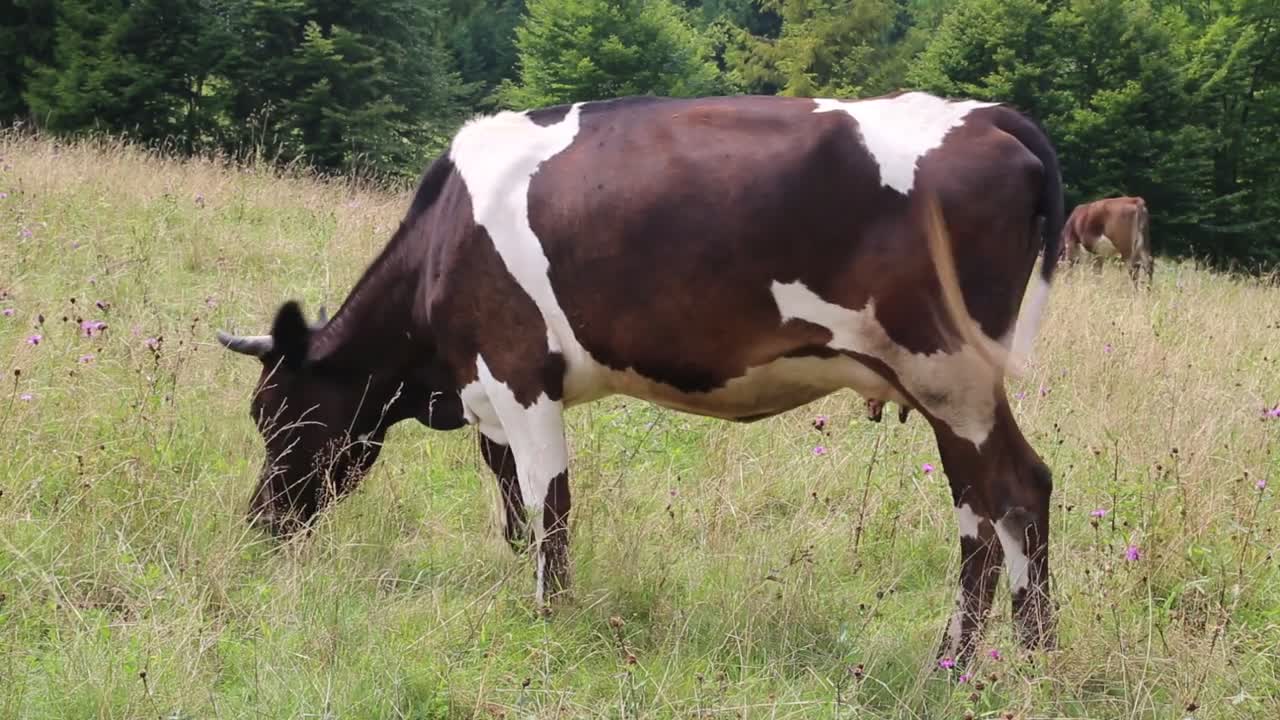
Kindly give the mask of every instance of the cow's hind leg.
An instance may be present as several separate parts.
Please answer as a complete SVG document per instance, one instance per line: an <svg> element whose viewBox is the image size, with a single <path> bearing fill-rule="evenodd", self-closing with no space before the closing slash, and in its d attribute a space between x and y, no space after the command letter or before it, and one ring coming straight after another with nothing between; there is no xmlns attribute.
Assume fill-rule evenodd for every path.
<svg viewBox="0 0 1280 720"><path fill-rule="evenodd" d="M495 475L498 485L501 498L500 516L503 524L504 537L514 552L521 552L528 548L528 530L524 502L519 483L514 455L509 446L480 434L480 447L482 456Z"/></svg>
<svg viewBox="0 0 1280 720"><path fill-rule="evenodd" d="M955 488L961 491L956 500L962 509L972 497L968 506L978 519L968 518L968 530L972 533L976 524L977 541L964 548L965 530L962 526L962 550L975 549L978 557L962 566L962 587L967 572L982 579L984 563L992 562L994 549L983 554L981 548L989 546L989 533L993 531L1003 552L1008 571L1015 622L1021 642L1028 647L1051 647L1055 645L1054 621L1049 592L1048 542L1049 534L1049 508L1052 486L1051 473L1024 438L1013 417L1007 401L1001 393L995 408L991 432L981 444L956 436L943 422L934 426L944 467ZM976 601L965 606L980 609L982 596L979 592ZM960 639L965 639L962 616Z"/></svg>

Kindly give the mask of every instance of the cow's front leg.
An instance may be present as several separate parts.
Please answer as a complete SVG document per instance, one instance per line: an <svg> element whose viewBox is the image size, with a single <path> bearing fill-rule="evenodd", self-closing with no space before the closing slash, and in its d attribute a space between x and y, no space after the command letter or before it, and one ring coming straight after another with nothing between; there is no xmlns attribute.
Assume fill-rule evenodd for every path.
<svg viewBox="0 0 1280 720"><path fill-rule="evenodd" d="M518 490L532 530L535 559L536 599L541 610L546 608L548 603L570 586L569 544L569 526L570 496L568 482L568 457L562 403L558 398L554 400L541 388L518 387L519 395L509 386L494 377L483 360L478 363L481 382L514 458Z"/></svg>
<svg viewBox="0 0 1280 720"><path fill-rule="evenodd" d="M978 499L952 475L950 479L959 534L961 560L955 609L939 654L942 657L951 657L962 665L972 657L984 629L1000 574L1003 553L993 525Z"/></svg>
<svg viewBox="0 0 1280 720"><path fill-rule="evenodd" d="M955 436L945 426L937 427L937 438L945 470L951 480L966 491L955 500L963 508L966 497L975 500L969 507L977 515L975 548L991 547L989 532L993 531L1003 553L1009 577L1015 623L1021 643L1027 647L1055 647L1056 641L1049 587L1048 543L1050 498L1052 490L1051 474L1019 430L1002 393L996 406L990 432L980 444ZM974 570L998 556L992 547L974 566ZM973 533L975 524L970 522L969 529Z"/></svg>
<svg viewBox="0 0 1280 720"><path fill-rule="evenodd" d="M518 553L527 549L529 537L524 502L519 483L514 455L507 444L493 440L481 433L479 436L481 453L496 478L500 494L499 516L503 524L504 537L514 552Z"/></svg>

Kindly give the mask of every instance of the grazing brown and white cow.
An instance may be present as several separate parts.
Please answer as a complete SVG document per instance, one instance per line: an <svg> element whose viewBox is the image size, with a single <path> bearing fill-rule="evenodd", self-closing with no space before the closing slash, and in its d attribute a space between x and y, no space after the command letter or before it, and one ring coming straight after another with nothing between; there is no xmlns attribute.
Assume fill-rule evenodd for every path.
<svg viewBox="0 0 1280 720"><path fill-rule="evenodd" d="M292 301L279 308L270 336L218 336L225 346L263 361L251 411L266 442L266 458L250 515L278 536L303 529L329 500L350 490L376 459L388 425L411 418L440 430L476 425L483 456L502 487L506 538L516 547L532 529L538 604L568 586L569 480L565 409L612 394L639 397L677 410L747 423L781 413L843 388L917 410L932 427L954 498L962 555L958 602L942 652L958 657L970 651L989 607L1002 560L1009 565L1015 614L1025 643L1051 641L1047 553L1051 475L1016 425L1003 389L1004 350L1028 347L1056 265L1063 210L1058 162L1051 143L1033 121L998 103L946 100L915 92L853 102L773 97L682 99L634 98L503 113L470 121L427 171L400 227L328 324L313 330ZM1013 332L1029 277L1033 283L1023 321ZM1031 271L1043 244L1047 260L1034 278ZM937 212L949 235L936 233Z"/></svg>
<svg viewBox="0 0 1280 720"><path fill-rule="evenodd" d="M1070 215L1063 229L1062 251L1072 264L1079 261L1082 249L1094 255L1094 268L1100 270L1105 259L1118 255L1128 267L1132 282L1137 286L1140 272L1145 272L1149 287L1153 276L1153 260L1151 254L1148 208L1142 197L1115 197L1078 205Z"/></svg>

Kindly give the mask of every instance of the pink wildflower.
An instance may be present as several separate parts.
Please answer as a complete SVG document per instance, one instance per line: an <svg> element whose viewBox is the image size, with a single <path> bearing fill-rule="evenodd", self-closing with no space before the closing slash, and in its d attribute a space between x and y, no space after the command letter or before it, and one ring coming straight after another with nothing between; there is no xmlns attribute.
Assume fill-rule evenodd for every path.
<svg viewBox="0 0 1280 720"><path fill-rule="evenodd" d="M37 346L41 343L43 339L42 335L38 334L33 334L27 338L26 342L30 345Z"/></svg>
<svg viewBox="0 0 1280 720"><path fill-rule="evenodd" d="M1026 391L1020 391L1015 394L1015 399L1020 400L1021 400L1025 399L1026 395Z"/></svg>
<svg viewBox="0 0 1280 720"><path fill-rule="evenodd" d="M1138 561L1141 557L1141 551L1139 547L1135 545L1129 545L1125 552L1125 557L1127 561Z"/></svg>
<svg viewBox="0 0 1280 720"><path fill-rule="evenodd" d="M33 232L28 228L25 227L20 230L20 236L25 239L29 239L33 236Z"/></svg>
<svg viewBox="0 0 1280 720"><path fill-rule="evenodd" d="M149 337L144 341L144 345L148 348L152 350L158 350L161 341L155 337Z"/></svg>
<svg viewBox="0 0 1280 720"><path fill-rule="evenodd" d="M30 393L23 393L19 395L19 400L26 402L29 402L33 400L33 395Z"/></svg>
<svg viewBox="0 0 1280 720"><path fill-rule="evenodd" d="M87 364L93 361L95 357L93 354L87 354L81 356L77 361L82 364Z"/></svg>
<svg viewBox="0 0 1280 720"><path fill-rule="evenodd" d="M922 466L922 470L925 475L929 475L934 472L935 468L931 463L926 462Z"/></svg>
<svg viewBox="0 0 1280 720"><path fill-rule="evenodd" d="M964 673L959 676L958 681L960 683L967 683L971 678L971 674L967 673Z"/></svg>
<svg viewBox="0 0 1280 720"><path fill-rule="evenodd" d="M988 651L988 655L992 660L999 661L1003 658L999 650L995 648L993 648Z"/></svg>
<svg viewBox="0 0 1280 720"><path fill-rule="evenodd" d="M1039 393L1041 397L1046 397L1051 391L1049 387L1045 385L1041 385L1039 389Z"/></svg>
<svg viewBox="0 0 1280 720"><path fill-rule="evenodd" d="M1267 481L1264 479L1260 479L1255 483L1255 487L1259 490L1264 490L1267 486Z"/></svg>
<svg viewBox="0 0 1280 720"><path fill-rule="evenodd" d="M1108 511L1103 508L1099 508L1091 511L1090 516L1096 518L1100 518L1106 515Z"/></svg>
<svg viewBox="0 0 1280 720"><path fill-rule="evenodd" d="M1104 353L1108 354L1112 353L1114 348L1110 343L1106 343L1103 349Z"/></svg>
<svg viewBox="0 0 1280 720"><path fill-rule="evenodd" d="M949 657L945 657L938 661L939 666L943 669L949 670L955 667L955 662L953 658Z"/></svg>
<svg viewBox="0 0 1280 720"><path fill-rule="evenodd" d="M813 448L813 454L816 456L822 456L827 454L827 449L823 446L820 445Z"/></svg>
<svg viewBox="0 0 1280 720"><path fill-rule="evenodd" d="M15 312L14 308L5 308L1 314L6 317L10 317L14 316Z"/></svg>
<svg viewBox="0 0 1280 720"><path fill-rule="evenodd" d="M8 193L6 192L0 192L0 200L7 199L8 197Z"/></svg>
<svg viewBox="0 0 1280 720"><path fill-rule="evenodd" d="M813 422L813 426L816 430L821 431L825 428L828 422L828 417L824 415L817 415Z"/></svg>
<svg viewBox="0 0 1280 720"><path fill-rule="evenodd" d="M83 321L81 324L81 332L87 337L93 337L97 334L99 334L107 328L107 324L101 321Z"/></svg>

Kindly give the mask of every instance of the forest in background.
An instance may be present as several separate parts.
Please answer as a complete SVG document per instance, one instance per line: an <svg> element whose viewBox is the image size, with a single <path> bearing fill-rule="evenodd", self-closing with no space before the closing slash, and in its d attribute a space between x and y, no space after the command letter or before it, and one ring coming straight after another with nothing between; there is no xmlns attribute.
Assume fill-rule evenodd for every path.
<svg viewBox="0 0 1280 720"><path fill-rule="evenodd" d="M1195 255L1222 266L1257 271L1280 264L1280 3L1270 0L346 0L0 0L0 122L60 135L110 134L174 152L264 157L317 170L394 181L416 177L465 119L477 113L637 94L684 96L737 93L865 97L907 88L1012 103L1044 124L1060 151L1069 204L1116 194L1143 195L1152 209L1153 245L1161 255Z"/></svg>

